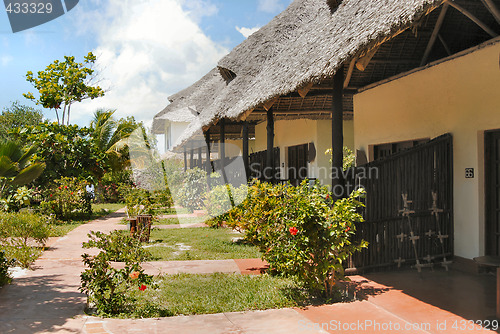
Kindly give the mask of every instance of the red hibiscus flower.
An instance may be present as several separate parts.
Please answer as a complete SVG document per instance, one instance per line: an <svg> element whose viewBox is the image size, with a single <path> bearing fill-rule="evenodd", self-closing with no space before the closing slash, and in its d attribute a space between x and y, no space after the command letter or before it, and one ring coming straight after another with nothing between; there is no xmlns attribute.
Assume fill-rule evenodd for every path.
<svg viewBox="0 0 500 334"><path fill-rule="evenodd" d="M147 287L146 285L142 284L139 288L140 291L145 291Z"/></svg>
<svg viewBox="0 0 500 334"><path fill-rule="evenodd" d="M291 227L289 230L290 234L294 236L298 233L298 229L295 227Z"/></svg>
<svg viewBox="0 0 500 334"><path fill-rule="evenodd" d="M330 198L329 194L326 195L326 200L329 200Z"/></svg>
<svg viewBox="0 0 500 334"><path fill-rule="evenodd" d="M350 227L347 227L345 231L347 232L350 231Z"/></svg>

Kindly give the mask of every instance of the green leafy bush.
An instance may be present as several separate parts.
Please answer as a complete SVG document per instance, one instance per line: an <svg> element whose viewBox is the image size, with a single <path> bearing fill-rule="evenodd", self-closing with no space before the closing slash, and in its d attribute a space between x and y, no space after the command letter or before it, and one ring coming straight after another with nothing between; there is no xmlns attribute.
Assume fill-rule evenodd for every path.
<svg viewBox="0 0 500 334"><path fill-rule="evenodd" d="M2 286L11 282L11 278L8 271L9 267L13 265L15 261L7 259L3 250L0 250L0 286Z"/></svg>
<svg viewBox="0 0 500 334"><path fill-rule="evenodd" d="M18 211L23 208L29 207L33 198L34 190L30 189L25 186L10 191L5 198L0 199L0 209L7 212Z"/></svg>
<svg viewBox="0 0 500 334"><path fill-rule="evenodd" d="M40 244L44 244L50 234L50 229L47 223L48 218L30 212L24 211L25 212L11 213L0 212L0 238L5 239L9 238L12 239L20 239L25 245L31 240L35 241Z"/></svg>
<svg viewBox="0 0 500 334"><path fill-rule="evenodd" d="M28 267L40 255L42 250L33 244L37 242L41 248L44 245L50 234L50 228L48 224L48 218L29 212L8 213L0 212L0 244L4 249L9 259L14 259L17 264L23 267Z"/></svg>
<svg viewBox="0 0 500 334"><path fill-rule="evenodd" d="M105 234L98 231L91 231L88 235L90 240L84 243L83 244L83 248L97 248L102 250L110 261L119 262L131 262L129 263L145 261L149 259L150 255L148 251L141 247L141 243L138 239L130 237L130 236L120 231L114 231L109 234Z"/></svg>
<svg viewBox="0 0 500 334"><path fill-rule="evenodd" d="M57 218L65 221L83 216L88 217L92 214L91 199L86 190L87 182L78 180L77 178L64 177L55 181L54 185L51 189L47 190L45 196L46 200L40 204L40 211L45 214L54 214Z"/></svg>
<svg viewBox="0 0 500 334"><path fill-rule="evenodd" d="M117 231L108 235L98 232L92 232L88 235L90 240L82 244L84 248L90 248L97 247L101 250L97 256L91 256L87 254L82 254L83 262L88 268L81 275L81 284L80 291L87 294L88 302L89 307L94 308L99 315L114 315L130 311L129 308L136 302L126 293L132 289L137 289L141 291L154 286L152 276L145 274L140 264L147 256L146 252L137 241L129 236ZM117 269L112 264L113 261L120 261L125 263L124 269Z"/></svg>
<svg viewBox="0 0 500 334"><path fill-rule="evenodd" d="M207 178L207 174L205 171L198 168L190 169L183 173L183 181L181 185L176 189L176 196L181 206L191 211L196 210L203 209L205 200L206 194L208 190Z"/></svg>
<svg viewBox="0 0 500 334"><path fill-rule="evenodd" d="M137 188L131 188L127 190L126 195L124 195L127 213L128 217L136 217L137 215L148 214L154 215L156 206L155 202L155 198L152 193L146 190Z"/></svg>
<svg viewBox="0 0 500 334"><path fill-rule="evenodd" d="M322 290L330 297L336 279L343 279L343 262L353 253L368 245L364 241L358 244L352 243L351 239L356 229L355 224L364 221L358 210L364 205L356 199L364 194L362 190L357 190L348 198L340 200L333 204L327 188L318 185L310 186L305 180L301 185L295 187L288 185L273 185L266 183L257 182L250 187L248 199L236 211L233 223L238 228L245 231L247 240L259 246L263 253L263 257L269 264L272 271L288 276L296 276L314 290Z"/></svg>
<svg viewBox="0 0 500 334"><path fill-rule="evenodd" d="M214 218L222 216L227 213L232 210L233 206L237 206L243 202L246 199L248 191L248 186L245 184L237 188L232 185L219 185L214 187L207 193L205 203L207 211L210 216ZM220 218L224 220L224 217Z"/></svg>

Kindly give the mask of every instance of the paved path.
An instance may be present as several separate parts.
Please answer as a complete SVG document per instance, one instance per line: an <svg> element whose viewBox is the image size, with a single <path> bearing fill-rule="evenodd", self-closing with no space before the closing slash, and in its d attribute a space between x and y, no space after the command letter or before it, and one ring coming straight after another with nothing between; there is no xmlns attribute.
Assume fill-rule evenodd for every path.
<svg viewBox="0 0 500 334"><path fill-rule="evenodd" d="M487 330L452 329L454 325L459 327L465 319L451 312L421 301L392 286L379 284L360 276L353 277L362 300L356 302L297 309L287 309L164 318L131 320L107 319L85 316L83 312L86 299L78 290L80 281L79 275L83 269L80 256L84 252L80 244L87 239L87 233L92 230L107 232L125 227L119 224L123 211L81 226L58 240L34 264L34 270L15 280L13 284L0 289L0 333L85 333L89 334L116 333L279 333L285 334L308 333L487 333ZM477 282L476 276L464 279L462 274L455 274L457 278L449 277L446 286L450 288L454 287L459 294L458 300L452 293L442 295L455 300L455 304L466 303L477 295L477 290L464 294L471 282ZM202 263L181 261L163 265L153 264L155 270L170 271L210 271L207 263L214 267L216 263L208 262ZM251 259L238 261L231 260L218 262L230 272L256 273L263 263ZM494 303L477 314L477 317L494 313ZM487 277L488 291L494 292L494 278ZM407 277L413 278L418 277L416 273L410 272ZM417 279L416 284L423 283Z"/></svg>

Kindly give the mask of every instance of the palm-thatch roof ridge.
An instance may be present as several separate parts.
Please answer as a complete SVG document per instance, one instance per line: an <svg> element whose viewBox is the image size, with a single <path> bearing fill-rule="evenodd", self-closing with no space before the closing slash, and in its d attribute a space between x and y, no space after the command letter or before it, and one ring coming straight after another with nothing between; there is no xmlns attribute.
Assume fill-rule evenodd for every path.
<svg viewBox="0 0 500 334"><path fill-rule="evenodd" d="M169 97L170 104L155 116L153 120L153 133L163 133L164 121L169 120L173 122L193 122L198 115L209 103L213 102L217 92L223 89L226 85L224 80L217 69L216 67L195 83L187 88Z"/></svg>
<svg viewBox="0 0 500 334"><path fill-rule="evenodd" d="M317 83L334 75L341 65L352 59L363 55L373 48L410 27L431 11L440 6L444 0L381 0L377 1L343 0L337 8L333 10L329 7L326 0L296 0L284 11L238 46L218 63L222 75L231 72L236 76L227 79L229 83L219 91L212 103L205 103L196 125L191 126L179 139L183 142L191 137L195 131L221 118L241 119L255 108L276 97L291 93L312 82Z"/></svg>

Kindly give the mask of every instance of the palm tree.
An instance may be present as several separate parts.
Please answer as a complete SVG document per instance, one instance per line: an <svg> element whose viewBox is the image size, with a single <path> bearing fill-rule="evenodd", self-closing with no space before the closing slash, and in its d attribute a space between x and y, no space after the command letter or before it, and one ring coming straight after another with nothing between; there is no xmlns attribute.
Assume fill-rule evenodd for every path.
<svg viewBox="0 0 500 334"><path fill-rule="evenodd" d="M110 167L114 170L119 169L128 164L128 154L126 154L127 141L128 137L140 126L132 119L122 119L118 121L114 120L113 115L116 110L99 109L94 113L94 117L90 124L91 132L91 136L97 146L100 150L108 155L108 162Z"/></svg>
<svg viewBox="0 0 500 334"><path fill-rule="evenodd" d="M4 194L5 187L9 185L21 186L31 182L41 175L45 168L45 163L29 163L32 157L37 150L37 147L31 147L27 150L23 150L21 145L15 142L9 141L0 143L0 197Z"/></svg>

